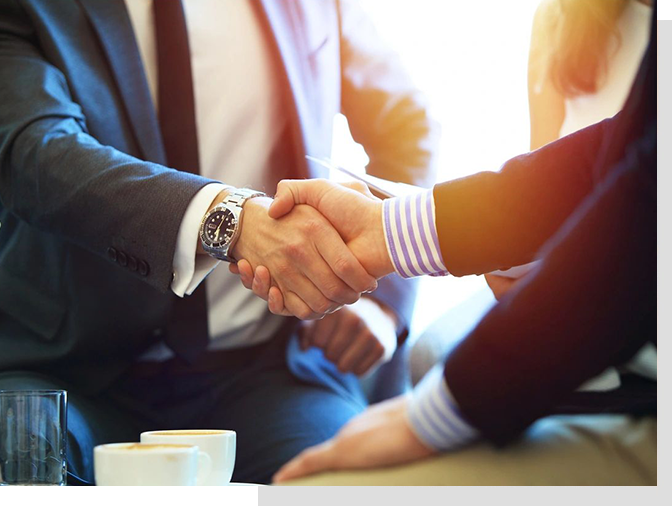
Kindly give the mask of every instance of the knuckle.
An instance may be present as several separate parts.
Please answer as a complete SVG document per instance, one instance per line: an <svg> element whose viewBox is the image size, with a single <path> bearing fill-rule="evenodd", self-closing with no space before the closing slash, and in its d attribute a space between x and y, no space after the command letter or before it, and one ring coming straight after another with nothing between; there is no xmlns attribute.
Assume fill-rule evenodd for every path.
<svg viewBox="0 0 672 506"><path fill-rule="evenodd" d="M328 312L332 307L332 303L328 300L326 298L322 298L322 299L316 302L313 308L313 310L317 313L324 314Z"/></svg>
<svg viewBox="0 0 672 506"><path fill-rule="evenodd" d="M363 320L356 316L353 316L350 325L352 331L361 334L367 328ZM364 339L368 341L368 336L371 334L367 332L364 335Z"/></svg>
<svg viewBox="0 0 672 506"><path fill-rule="evenodd" d="M323 223L319 220L314 218L310 218L303 221L303 229L304 233L308 235L309 237L320 232L323 228Z"/></svg>
<svg viewBox="0 0 672 506"><path fill-rule="evenodd" d="M340 283L333 283L325 286L325 296L331 300L336 302L345 303L350 303L348 302L352 297L352 292Z"/></svg>
<svg viewBox="0 0 672 506"><path fill-rule="evenodd" d="M301 241L292 241L285 245L285 253L289 258L299 259L303 258L304 250L305 250L304 245Z"/></svg>
<svg viewBox="0 0 672 506"><path fill-rule="evenodd" d="M348 275L353 272L353 268L352 263L349 259L343 256L339 256L334 262L333 269L337 276L341 278Z"/></svg>
<svg viewBox="0 0 672 506"><path fill-rule="evenodd" d="M379 358L384 355L385 349L380 343L377 343L374 348L374 356L375 354L376 358Z"/></svg>
<svg viewBox="0 0 672 506"><path fill-rule="evenodd" d="M366 332L364 338L365 342L372 346L378 345L379 343L378 339L370 332Z"/></svg>
<svg viewBox="0 0 672 506"><path fill-rule="evenodd" d="M300 308L296 313L296 315L299 319L304 320L310 320L313 314L312 311L306 308Z"/></svg>
<svg viewBox="0 0 672 506"><path fill-rule="evenodd" d="M349 290L345 295L343 299L345 304L353 304L358 301L361 297L361 294L352 290Z"/></svg>
<svg viewBox="0 0 672 506"><path fill-rule="evenodd" d="M287 278L291 275L293 270L290 264L286 262L281 262L276 266L275 270L280 278Z"/></svg>
<svg viewBox="0 0 672 506"><path fill-rule="evenodd" d="M368 190L368 186L364 183L361 181L355 181L354 184L354 186L358 191L363 192L367 191Z"/></svg>

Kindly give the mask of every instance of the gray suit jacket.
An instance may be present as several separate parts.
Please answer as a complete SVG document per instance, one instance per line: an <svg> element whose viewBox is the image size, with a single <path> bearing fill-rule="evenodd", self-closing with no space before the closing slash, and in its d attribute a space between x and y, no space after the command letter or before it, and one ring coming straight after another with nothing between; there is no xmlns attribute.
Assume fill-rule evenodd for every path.
<svg viewBox="0 0 672 506"><path fill-rule="evenodd" d="M0 0L0 275L0 370L25 369L48 372L95 392L123 372L133 358L162 335L175 297L169 290L172 277L172 261L179 225L189 201L210 179L166 168L161 136L124 0ZM377 40L355 6L343 0L260 0L253 2L284 77L283 90L291 121L288 171L282 177L321 177L305 163L304 154L329 155L333 115L342 110L348 117L355 138L364 145L371 159L369 171L378 176L419 184L430 183L436 130L420 97L394 57ZM414 299L414 284L389 277L374 295L396 309L407 325Z"/></svg>

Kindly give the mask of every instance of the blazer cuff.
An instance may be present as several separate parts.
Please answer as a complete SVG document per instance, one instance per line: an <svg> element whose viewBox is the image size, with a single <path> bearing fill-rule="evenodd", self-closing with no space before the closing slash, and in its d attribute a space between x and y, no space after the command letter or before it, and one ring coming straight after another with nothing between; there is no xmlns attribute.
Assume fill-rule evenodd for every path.
<svg viewBox="0 0 672 506"><path fill-rule="evenodd" d="M171 285L172 291L180 297L191 294L196 288L220 262L209 255L196 255L200 223L207 212L212 202L219 193L229 187L223 184L213 183L205 186L192 198L186 210L179 228L173 261L173 279Z"/></svg>

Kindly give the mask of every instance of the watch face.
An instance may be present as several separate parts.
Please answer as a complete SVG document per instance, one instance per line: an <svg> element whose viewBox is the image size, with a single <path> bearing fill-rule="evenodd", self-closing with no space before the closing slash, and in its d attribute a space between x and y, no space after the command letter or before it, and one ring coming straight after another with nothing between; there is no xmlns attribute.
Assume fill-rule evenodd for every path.
<svg viewBox="0 0 672 506"><path fill-rule="evenodd" d="M236 218L230 210L226 209L222 209L211 213L204 224L201 236L204 241L210 246L215 248L224 246L232 239L236 225Z"/></svg>

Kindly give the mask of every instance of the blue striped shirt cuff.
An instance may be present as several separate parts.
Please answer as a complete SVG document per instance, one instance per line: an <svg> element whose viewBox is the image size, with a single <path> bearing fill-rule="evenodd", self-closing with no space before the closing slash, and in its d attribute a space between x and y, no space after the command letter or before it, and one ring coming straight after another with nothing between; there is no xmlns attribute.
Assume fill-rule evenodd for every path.
<svg viewBox="0 0 672 506"><path fill-rule="evenodd" d="M383 224L387 249L397 274L404 278L409 278L424 275L444 275L448 273L442 258L435 221L434 201L432 189L415 194L384 200L383 205Z"/></svg>
<svg viewBox="0 0 672 506"><path fill-rule="evenodd" d="M411 429L422 442L428 447L438 451L446 451L460 447L476 439L478 435L477 430L464 419L446 384L443 374L443 367L437 366L428 373L416 387L411 395L408 410Z"/></svg>

